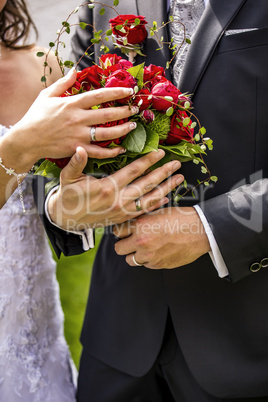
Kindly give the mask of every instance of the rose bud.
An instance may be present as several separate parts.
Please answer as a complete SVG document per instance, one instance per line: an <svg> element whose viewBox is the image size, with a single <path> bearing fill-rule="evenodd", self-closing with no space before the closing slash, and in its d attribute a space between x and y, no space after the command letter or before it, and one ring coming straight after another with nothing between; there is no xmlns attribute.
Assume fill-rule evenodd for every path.
<svg viewBox="0 0 268 402"><path fill-rule="evenodd" d="M106 88L113 87L121 87L132 88L134 89L137 84L136 80L130 73L125 70L119 70L113 73L107 78L105 86ZM130 100L131 96L130 96L123 99L120 99L116 101L121 104L125 104Z"/></svg>
<svg viewBox="0 0 268 402"><path fill-rule="evenodd" d="M148 110L143 110L140 115L141 119L146 123L144 124L149 124L153 122L155 118L154 112L152 110L146 109Z"/></svg>
<svg viewBox="0 0 268 402"><path fill-rule="evenodd" d="M118 44L122 45L125 38L127 39L128 44L134 45L141 44L145 40L147 36L147 32L145 26L147 23L144 16L128 15L119 15L114 18L109 20L112 30ZM135 25L135 22L138 18L141 22L137 25ZM122 29L115 29L122 24Z"/></svg>
<svg viewBox="0 0 268 402"><path fill-rule="evenodd" d="M180 94L178 100L179 105L182 105L180 106L185 107L185 105L188 101L190 106L188 107L192 107L193 104L190 98L183 94Z"/></svg>
<svg viewBox="0 0 268 402"><path fill-rule="evenodd" d="M160 82L154 85L152 89L152 93L153 97L152 101L153 105L153 108L159 111L165 111L170 107L177 103L180 92L171 82L167 80L167 81ZM172 101L170 100L165 99L165 97L168 97L173 99Z"/></svg>

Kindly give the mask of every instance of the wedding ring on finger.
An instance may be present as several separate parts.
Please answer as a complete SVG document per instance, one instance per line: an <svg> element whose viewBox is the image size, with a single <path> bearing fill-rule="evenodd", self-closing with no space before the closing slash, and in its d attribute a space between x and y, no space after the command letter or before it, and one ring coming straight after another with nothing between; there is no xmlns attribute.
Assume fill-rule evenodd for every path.
<svg viewBox="0 0 268 402"><path fill-rule="evenodd" d="M135 258L135 254L133 254L132 257L133 263L137 266L142 266L143 264L138 263Z"/></svg>
<svg viewBox="0 0 268 402"><path fill-rule="evenodd" d="M139 212L142 210L140 198L137 198L135 201L135 203L136 211Z"/></svg>
<svg viewBox="0 0 268 402"><path fill-rule="evenodd" d="M95 133L96 135L96 127L94 126L92 126L90 130L90 141L97 141L96 138Z"/></svg>

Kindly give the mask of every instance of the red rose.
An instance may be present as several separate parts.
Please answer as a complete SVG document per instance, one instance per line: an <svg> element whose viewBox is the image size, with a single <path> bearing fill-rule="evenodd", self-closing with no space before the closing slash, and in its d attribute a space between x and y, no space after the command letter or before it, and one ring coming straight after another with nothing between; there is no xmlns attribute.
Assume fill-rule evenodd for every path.
<svg viewBox="0 0 268 402"><path fill-rule="evenodd" d="M165 75L164 68L162 67L151 64L149 66L145 66L144 69L144 82L150 81L150 82L152 81L154 77L165 77Z"/></svg>
<svg viewBox="0 0 268 402"><path fill-rule="evenodd" d="M81 84L77 81L75 81L75 82L72 87L71 87L64 93L59 97L64 97L71 96L78 92L81 88Z"/></svg>
<svg viewBox="0 0 268 402"><path fill-rule="evenodd" d="M146 109L148 110L143 110L141 114L141 119L143 120L145 124L149 124L154 121L155 117L154 112L152 110Z"/></svg>
<svg viewBox="0 0 268 402"><path fill-rule="evenodd" d="M171 101L165 99L163 98L167 96L173 98L173 102L176 104L178 100L179 94L181 93L170 81L166 80L156 84L152 87L152 91L153 99L152 98L153 108L159 111L165 111L172 105Z"/></svg>
<svg viewBox="0 0 268 402"><path fill-rule="evenodd" d="M113 87L119 87L134 88L137 84L136 79L128 72L124 70L119 70L113 73L107 78L105 86L106 88ZM121 104L126 104L132 96L118 100L117 102Z"/></svg>
<svg viewBox="0 0 268 402"><path fill-rule="evenodd" d="M90 143L97 145L101 147L106 148L112 143L114 143L118 145L120 145L125 137L126 136L123 136L112 140L102 141L93 141ZM126 119L120 119L122 120L108 122L104 124L100 124L95 127L112 127L118 125L120 125L128 121L128 118L124 118Z"/></svg>
<svg viewBox="0 0 268 402"><path fill-rule="evenodd" d="M108 53L104 55L102 55L99 59L99 63L100 67L104 70L108 67L118 64L122 57L115 54L112 54Z"/></svg>
<svg viewBox="0 0 268 402"><path fill-rule="evenodd" d="M56 164L60 169L63 169L69 162L71 158L70 157L66 157L66 158L55 159L49 158L45 158L50 161L51 161L51 162Z"/></svg>
<svg viewBox="0 0 268 402"><path fill-rule="evenodd" d="M145 26L147 23L144 16L128 15L119 15L114 18L109 20L113 33L116 39L118 44L123 45L123 39L127 37L128 44L134 45L141 44L145 40L147 36L147 32ZM126 32L123 32L115 28L120 25L124 26L121 28ZM139 18L140 22L138 25L135 25L135 20Z"/></svg>
<svg viewBox="0 0 268 402"><path fill-rule="evenodd" d="M193 141L194 129L190 128L189 125L185 127L184 128L182 120L188 116L185 112L182 112L174 114L171 120L171 125L170 132L167 137L165 141L165 144L169 145L173 145L177 144L182 140L189 141L187 142L191 142ZM191 126L191 122L190 120L190 124Z"/></svg>
<svg viewBox="0 0 268 402"><path fill-rule="evenodd" d="M127 60L122 58L119 62L118 64L120 65L122 69L128 70L129 68L133 67L133 63Z"/></svg>
<svg viewBox="0 0 268 402"><path fill-rule="evenodd" d="M135 98L132 103L132 105L136 105L138 106L140 111L142 111L148 109L152 102L152 99L148 99L149 96L151 96L151 93L148 88L144 87L136 94Z"/></svg>
<svg viewBox="0 0 268 402"><path fill-rule="evenodd" d="M102 87L100 81L101 83L103 71L102 70L99 66L95 65L92 66L87 68L86 68L81 71L77 73L77 81L83 85L83 87L86 91L90 91L92 88L97 89Z"/></svg>

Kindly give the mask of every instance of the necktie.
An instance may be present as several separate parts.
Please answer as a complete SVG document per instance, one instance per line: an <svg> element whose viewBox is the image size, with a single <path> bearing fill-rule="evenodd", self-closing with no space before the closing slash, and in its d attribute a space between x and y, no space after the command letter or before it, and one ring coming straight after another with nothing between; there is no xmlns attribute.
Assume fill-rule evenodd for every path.
<svg viewBox="0 0 268 402"><path fill-rule="evenodd" d="M186 37L191 38L196 30L198 23L202 15L205 8L204 0L171 0L170 14L174 17L175 21L171 23L170 26L171 35L174 39L174 43L180 48L176 56L173 71L174 83L178 86L179 79L183 68L187 53L188 49L190 45L184 42L182 46L180 46L183 40L184 36L183 26L175 20L182 22L184 24L186 31Z"/></svg>

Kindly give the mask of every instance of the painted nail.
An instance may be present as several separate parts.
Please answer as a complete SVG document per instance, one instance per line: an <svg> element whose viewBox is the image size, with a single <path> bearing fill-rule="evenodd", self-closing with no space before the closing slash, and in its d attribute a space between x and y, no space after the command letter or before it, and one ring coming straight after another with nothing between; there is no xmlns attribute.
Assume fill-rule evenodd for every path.
<svg viewBox="0 0 268 402"><path fill-rule="evenodd" d="M131 110L132 114L137 114L139 112L139 108L136 106L132 107L131 106Z"/></svg>
<svg viewBox="0 0 268 402"><path fill-rule="evenodd" d="M131 122L130 125L130 129L133 130L137 127L137 123L135 122Z"/></svg>
<svg viewBox="0 0 268 402"><path fill-rule="evenodd" d="M134 89L132 88L125 88L124 91L126 95L133 95L134 93Z"/></svg>
<svg viewBox="0 0 268 402"><path fill-rule="evenodd" d="M126 149L121 149L119 153L122 154L126 152Z"/></svg>

